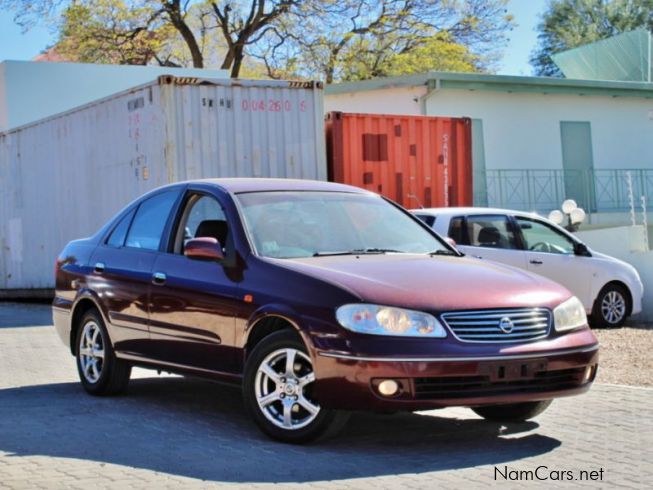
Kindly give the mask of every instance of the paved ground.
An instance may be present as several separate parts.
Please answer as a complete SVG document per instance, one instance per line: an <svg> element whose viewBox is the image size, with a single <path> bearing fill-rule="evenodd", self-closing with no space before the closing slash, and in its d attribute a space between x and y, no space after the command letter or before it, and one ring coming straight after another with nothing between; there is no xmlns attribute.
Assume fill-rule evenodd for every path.
<svg viewBox="0 0 653 490"><path fill-rule="evenodd" d="M651 488L653 477L653 389L598 384L585 396L559 400L535 422L504 427L482 421L469 410L457 409L399 415L354 415L342 436L320 445L297 447L274 443L260 435L245 417L237 390L202 381L171 377L152 377L151 372L139 370L126 396L114 398L95 398L85 395L77 382L73 357L68 356L52 329L48 309L40 305L16 306L0 304L0 488L207 488L233 486L291 488L477 488L491 485L509 488L551 485L591 488ZM549 478L541 483L514 480L521 472L537 470L539 476ZM565 480L579 477L581 470L594 471L598 481Z"/></svg>

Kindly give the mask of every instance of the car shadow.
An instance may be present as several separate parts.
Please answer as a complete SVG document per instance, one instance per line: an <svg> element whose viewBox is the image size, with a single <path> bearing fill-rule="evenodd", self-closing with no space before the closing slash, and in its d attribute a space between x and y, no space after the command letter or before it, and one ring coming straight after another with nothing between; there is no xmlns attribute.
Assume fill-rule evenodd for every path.
<svg viewBox="0 0 653 490"><path fill-rule="evenodd" d="M45 326L53 326L52 314L51 303L40 302L20 302L0 301L0 328L11 328Z"/></svg>
<svg viewBox="0 0 653 490"><path fill-rule="evenodd" d="M474 418L460 418L418 414L385 415L362 413L353 414L343 433L333 439L312 445L294 446L269 440L256 429L245 414L238 389L200 380L179 378L147 378L132 380L127 395L108 398L92 397L85 394L78 383L49 384L0 390L0 451L8 453L7 458L36 455L85 460L122 465L199 479L223 482L302 482L345 479L407 473L419 473L504 463L549 452L561 444L557 439L531 432L539 426L533 422L504 426Z"/></svg>

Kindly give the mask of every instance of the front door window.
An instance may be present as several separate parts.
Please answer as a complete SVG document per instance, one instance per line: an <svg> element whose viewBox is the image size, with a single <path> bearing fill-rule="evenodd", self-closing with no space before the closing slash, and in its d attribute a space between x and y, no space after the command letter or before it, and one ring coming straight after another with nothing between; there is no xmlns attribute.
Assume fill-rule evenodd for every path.
<svg viewBox="0 0 653 490"><path fill-rule="evenodd" d="M562 254L574 254L574 243L571 239L560 232L541 222L524 218L517 217L517 222L520 226L524 242L525 249L529 251Z"/></svg>

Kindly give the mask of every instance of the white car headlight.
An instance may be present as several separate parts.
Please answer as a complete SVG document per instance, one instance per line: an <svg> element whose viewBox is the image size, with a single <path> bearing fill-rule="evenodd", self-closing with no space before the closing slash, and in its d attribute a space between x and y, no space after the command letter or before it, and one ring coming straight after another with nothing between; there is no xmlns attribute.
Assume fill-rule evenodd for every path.
<svg viewBox="0 0 653 490"><path fill-rule="evenodd" d="M355 332L368 334L411 337L422 337L441 338L446 337L445 329L435 317L429 314L417 311L393 307L370 304L349 304L339 307L336 311L336 319L343 327Z"/></svg>
<svg viewBox="0 0 653 490"><path fill-rule="evenodd" d="M554 323L556 331L565 331L575 329L587 325L587 318L584 306L578 298L574 296L561 304L554 309Z"/></svg>

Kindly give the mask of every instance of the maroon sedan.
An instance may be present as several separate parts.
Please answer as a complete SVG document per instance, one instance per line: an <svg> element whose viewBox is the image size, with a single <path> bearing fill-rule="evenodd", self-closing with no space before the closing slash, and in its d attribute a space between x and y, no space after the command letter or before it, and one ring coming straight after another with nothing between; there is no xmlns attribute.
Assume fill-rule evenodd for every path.
<svg viewBox="0 0 653 490"><path fill-rule="evenodd" d="M154 190L128 206L91 238L70 242L56 263L56 297L53 305L55 328L76 359L82 386L93 395L114 394L126 389L132 365L241 383L246 406L259 427L270 436L287 442L304 442L341 428L349 410L411 411L465 405L489 420L522 421L541 413L553 398L586 392L596 375L599 344L587 326L583 305L564 288L548 280L517 269L466 258L404 209L377 195L349 186L321 182L265 179L223 179L179 183Z"/></svg>

